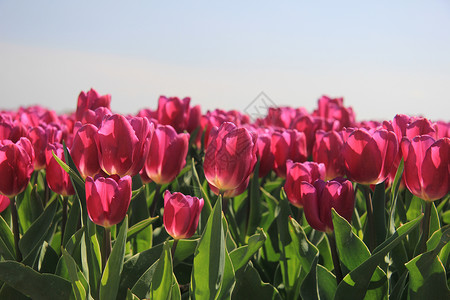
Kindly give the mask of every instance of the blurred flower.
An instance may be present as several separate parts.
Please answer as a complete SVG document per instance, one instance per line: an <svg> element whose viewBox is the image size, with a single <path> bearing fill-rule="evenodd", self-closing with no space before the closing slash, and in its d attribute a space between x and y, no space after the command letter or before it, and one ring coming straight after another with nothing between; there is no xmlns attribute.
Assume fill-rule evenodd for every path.
<svg viewBox="0 0 450 300"><path fill-rule="evenodd" d="M324 164L326 172L325 178L328 180L341 176L345 175L344 160L342 153L342 150L344 142L340 133L336 131L332 131L326 132L322 130L317 130L315 136L315 142L312 153L313 161Z"/></svg>
<svg viewBox="0 0 450 300"><path fill-rule="evenodd" d="M295 162L302 162L306 161L307 157L307 151L306 138L303 132L300 132L294 129L288 129L286 130L273 132L272 137L271 146L271 150L274 156L274 170L280 178L286 178L286 161L289 159Z"/></svg>
<svg viewBox="0 0 450 300"><path fill-rule="evenodd" d="M86 112L93 111L100 107L104 107L110 110L111 95L104 95L102 96L98 94L96 90L92 89L86 93L83 91L79 94L76 113L76 121L82 121L84 116Z"/></svg>
<svg viewBox="0 0 450 300"><path fill-rule="evenodd" d="M331 233L334 229L332 221L331 209L334 208L338 214L344 218L349 222L351 222L354 204L354 190L351 182L342 178L338 178L325 182L319 179L312 184L305 181L301 182L301 195L303 203L304 211L305 216L310 226L315 229L324 232Z"/></svg>
<svg viewBox="0 0 450 300"><path fill-rule="evenodd" d="M190 98L188 97L181 100L176 97L172 97L168 98L164 96L159 97L157 113L158 111L158 118L159 124L164 125L170 125L179 133L184 131L188 123Z"/></svg>
<svg viewBox="0 0 450 300"><path fill-rule="evenodd" d="M49 186L52 191L61 195L66 196L75 194L69 174L65 172L53 156L52 150L58 158L65 162L65 158L63 145L59 143L54 143L52 144L48 144L45 152L46 158L46 179Z"/></svg>
<svg viewBox="0 0 450 300"><path fill-rule="evenodd" d="M253 170L257 160L256 151L256 136L244 128L238 128L233 123L225 122L219 128L215 128L211 131L210 140L206 150L204 162L204 168L205 176L210 186L216 188L213 190L216 194L236 189L249 177Z"/></svg>
<svg viewBox="0 0 450 300"><path fill-rule="evenodd" d="M289 159L286 164L287 166L287 172L286 181L284 187L287 196L292 205L300 208L304 206L303 205L301 195L301 181L312 183L319 179L324 179L325 175L325 168L324 164L320 163L310 162L298 163L294 163Z"/></svg>
<svg viewBox="0 0 450 300"><path fill-rule="evenodd" d="M204 200L177 192L171 194L167 189L164 195L164 207L163 222L166 230L175 240L189 238L195 233L197 228L200 214L204 204Z"/></svg>
<svg viewBox="0 0 450 300"><path fill-rule="evenodd" d="M401 144L404 161L404 173L405 183L410 192L420 198L427 201L433 201L441 198L449 192L450 168L449 169L450 138L443 138L435 141L433 137L427 135L415 136L412 140L404 137Z"/></svg>
<svg viewBox="0 0 450 300"><path fill-rule="evenodd" d="M270 133L262 132L258 134L257 142L256 140L257 154L260 162L259 171L259 178L266 176L272 169L274 164L274 156L271 150L271 137Z"/></svg>
<svg viewBox="0 0 450 300"><path fill-rule="evenodd" d="M87 176L85 184L86 196L86 204L89 217L96 224L105 227L109 227L122 221L126 214L130 203L132 192L131 186L132 182L131 177L127 175L121 178L116 175L108 177L96 176L94 180L91 176Z"/></svg>
<svg viewBox="0 0 450 300"><path fill-rule="evenodd" d="M153 134L150 145L150 149L144 167L144 171L149 178L159 185L166 184L172 182L184 167L186 163L186 156L188 151L189 137L189 133L182 133L178 134L171 125L158 125Z"/></svg>
<svg viewBox="0 0 450 300"><path fill-rule="evenodd" d="M343 98L331 98L324 95L318 101L318 109L314 111L313 116L316 116L334 121L339 121L339 127L333 129L339 130L345 127L350 127L354 125L355 121L355 116L353 111L351 107L344 107L343 102Z"/></svg>

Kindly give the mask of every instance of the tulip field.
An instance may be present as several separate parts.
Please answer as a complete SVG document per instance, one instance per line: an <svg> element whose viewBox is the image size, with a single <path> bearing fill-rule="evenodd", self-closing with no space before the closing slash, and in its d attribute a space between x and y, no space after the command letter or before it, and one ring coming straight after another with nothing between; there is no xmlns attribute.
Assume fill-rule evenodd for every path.
<svg viewBox="0 0 450 300"><path fill-rule="evenodd" d="M200 106L191 106L190 98L160 97L156 107L143 109L133 116L111 112L111 97L92 90L80 93L73 112L61 114L42 106L21 107L13 111L0 110L0 299L355 299L450 299L450 218L449 187L450 125L448 121L398 114L388 121L357 121L353 109L344 105L342 98L320 97L313 112L301 107L271 107L262 115L252 118L241 111L202 111Z"/></svg>

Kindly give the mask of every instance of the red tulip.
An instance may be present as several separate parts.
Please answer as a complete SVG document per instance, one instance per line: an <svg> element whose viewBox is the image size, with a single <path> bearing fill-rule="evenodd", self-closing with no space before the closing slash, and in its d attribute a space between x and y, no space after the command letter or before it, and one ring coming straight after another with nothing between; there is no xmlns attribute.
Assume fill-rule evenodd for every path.
<svg viewBox="0 0 450 300"><path fill-rule="evenodd" d="M87 211L90 218L95 224L105 227L109 227L122 221L126 214L130 203L132 192L131 186L132 182L131 177L127 175L121 178L116 175L114 175L107 178L100 176L96 176L94 180L92 177L88 176L85 183Z"/></svg>
<svg viewBox="0 0 450 300"><path fill-rule="evenodd" d="M93 177L101 172L99 161L97 145L95 141L95 137L97 133L98 129L94 125L90 124L85 124L76 132L71 150L71 155L75 165L83 178L85 178L89 176Z"/></svg>
<svg viewBox="0 0 450 300"><path fill-rule="evenodd" d="M123 115L115 114L104 119L102 125L99 129L96 136L96 140L98 151L99 164L104 172L110 175L115 174L122 176L128 175L133 176L139 173L143 166L147 157L150 145L150 140L155 126L145 118L132 118L129 122Z"/></svg>
<svg viewBox="0 0 450 300"><path fill-rule="evenodd" d="M342 152L344 158L347 177L352 180L362 184L377 184L383 182L387 177L392 167L398 151L398 144L396 135L393 132L382 129L376 130L372 135L369 131L362 129L352 130L344 144Z"/></svg>
<svg viewBox="0 0 450 300"><path fill-rule="evenodd" d="M257 148L257 152L260 164L259 169L259 178L264 177L272 170L274 163L274 156L271 150L271 135L268 133L259 133L256 144Z"/></svg>
<svg viewBox="0 0 450 300"><path fill-rule="evenodd" d="M63 145L58 143L54 143L48 145L45 152L46 158L46 176L47 182L51 190L61 195L66 196L75 194L69 174L65 172L53 156L52 150L58 158L65 162L65 157L64 152Z"/></svg>
<svg viewBox="0 0 450 300"><path fill-rule="evenodd" d="M189 238L195 233L197 228L200 214L204 204L204 200L177 192L171 194L167 189L164 195L164 207L163 222L166 230L175 240Z"/></svg>
<svg viewBox="0 0 450 300"><path fill-rule="evenodd" d="M6 196L0 194L0 213L4 211L10 204L10 199Z"/></svg>
<svg viewBox="0 0 450 300"><path fill-rule="evenodd" d="M327 96L322 96L318 101L318 109L314 111L313 115L327 119L339 121L339 128L335 128L335 130L342 129L340 128L353 126L355 121L355 116L353 111L351 107L346 108L343 104L343 98L331 98Z"/></svg>
<svg viewBox="0 0 450 300"><path fill-rule="evenodd" d="M196 128L200 126L201 122L202 113L201 112L201 108L199 105L193 106L195 107L190 108L188 121L187 123L186 130L190 133L192 133ZM198 133L201 137L201 133L202 132Z"/></svg>
<svg viewBox="0 0 450 300"><path fill-rule="evenodd" d="M304 207L304 214L310 226L315 229L324 232L331 233L334 229L332 221L331 210L333 207L338 214L350 222L352 218L354 203L354 190L351 182L342 178L336 178L336 179L326 182L318 180L313 184L303 181L300 188Z"/></svg>
<svg viewBox="0 0 450 300"><path fill-rule="evenodd" d="M320 163L310 162L298 163L294 163L289 159L286 164L287 169L287 173L285 185L284 184L285 191L289 201L295 206L300 208L304 206L303 205L301 194L301 181L312 183L319 179L324 179L325 175L325 168L324 164Z"/></svg>
<svg viewBox="0 0 450 300"><path fill-rule="evenodd" d="M276 130L272 135L271 150L275 157L274 164L274 169L278 176L282 178L286 178L286 161L289 159L295 162L302 162L306 161L307 157L307 151L306 138L303 132L300 132L294 129L288 129L280 132Z"/></svg>
<svg viewBox="0 0 450 300"><path fill-rule="evenodd" d="M402 141L401 145L404 161L404 173L405 183L410 192L418 197L427 201L433 201L441 198L449 192L450 183L449 166L450 142L450 138L443 138L436 141L430 136L426 135L417 136L411 140L405 137Z"/></svg>
<svg viewBox="0 0 450 300"><path fill-rule="evenodd" d="M22 192L28 184L32 173L34 169L33 165L34 157L34 151L30 141L26 138L20 138L18 142L14 143L8 140L0 141L0 193L8 197L12 197Z"/></svg>
<svg viewBox="0 0 450 300"><path fill-rule="evenodd" d="M159 125L155 130L151 140L150 148L144 167L146 175L156 183L160 185L172 182L184 167L186 163L186 156L188 151L189 141L189 134L183 133L178 134L171 125Z"/></svg>
<svg viewBox="0 0 450 300"><path fill-rule="evenodd" d="M236 189L249 177L253 170L257 159L256 152L256 136L251 134L246 128L238 128L233 123L225 122L218 129L214 128L211 132L208 145L206 149L204 164L204 168L205 176L210 186L214 186L219 193L223 193L227 191Z"/></svg>
<svg viewBox="0 0 450 300"><path fill-rule="evenodd" d="M313 161L324 164L326 172L325 178L328 180L338 177L345 175L344 159L342 155L342 150L344 142L340 133L336 131L332 131L326 132L322 130L317 130L315 136L315 142L312 153Z"/></svg>
<svg viewBox="0 0 450 300"><path fill-rule="evenodd" d="M182 132L186 127L188 123L189 113L189 107L190 99L191 98L187 97L181 100L176 97L172 97L168 98L164 96L160 96L158 103L158 120L160 124L165 125L170 125L178 132Z"/></svg>
<svg viewBox="0 0 450 300"><path fill-rule="evenodd" d="M105 95L101 96L93 89L92 89L86 93L83 91L79 94L76 113L76 120L81 121L83 118L84 114L90 110L93 111L100 107L104 107L110 110L111 95Z"/></svg>
<svg viewBox="0 0 450 300"><path fill-rule="evenodd" d="M32 144L35 154L34 165L34 169L37 170L44 169L46 164L46 160L45 153L48 142L47 141L47 136L46 131L43 127L39 126L37 127L33 127L28 130L28 138Z"/></svg>

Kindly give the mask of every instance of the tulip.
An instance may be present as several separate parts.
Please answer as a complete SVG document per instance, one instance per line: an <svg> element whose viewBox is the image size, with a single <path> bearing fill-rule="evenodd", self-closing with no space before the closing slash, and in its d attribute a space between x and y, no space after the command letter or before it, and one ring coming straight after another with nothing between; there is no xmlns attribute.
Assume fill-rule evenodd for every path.
<svg viewBox="0 0 450 300"><path fill-rule="evenodd" d="M48 145L45 152L46 160L46 176L47 182L51 190L63 196L67 196L75 194L75 191L72 184L69 174L65 172L53 156L53 153L64 162L65 162L65 157L64 152L63 145L58 143L54 143Z"/></svg>
<svg viewBox="0 0 450 300"><path fill-rule="evenodd" d="M328 180L338 177L345 175L344 160L342 154L342 148L344 143L342 137L340 133L336 131L332 131L326 132L322 130L317 130L315 136L315 142L312 153L313 161L324 164L326 172L325 177Z"/></svg>
<svg viewBox="0 0 450 300"><path fill-rule="evenodd" d="M34 169L37 170L44 169L46 164L45 151L48 143L46 131L43 127L39 126L37 127L33 127L28 130L28 138L32 144L35 154L34 165Z"/></svg>
<svg viewBox="0 0 450 300"><path fill-rule="evenodd" d="M0 194L0 213L4 211L10 204L11 201L10 200L8 197Z"/></svg>
<svg viewBox="0 0 450 300"><path fill-rule="evenodd" d="M123 115L115 114L104 119L102 125L99 129L96 136L96 140L98 151L99 164L104 172L109 175L117 174L122 177L126 175L134 176L142 169L148 154L150 144L150 140L154 129L154 125L150 123L146 118L132 118L129 122Z"/></svg>
<svg viewBox="0 0 450 300"><path fill-rule="evenodd" d="M181 132L185 129L188 124L189 112L190 107L189 106L190 100L189 96L181 100L176 97L172 97L168 98L164 96L160 96L158 103L158 120L160 124L165 125L171 125L177 132Z"/></svg>
<svg viewBox="0 0 450 300"><path fill-rule="evenodd" d="M427 201L433 201L441 198L449 192L449 182L450 178L449 173L450 138L443 138L435 141L433 137L427 135L415 136L412 140L404 137L401 144L404 161L404 173L405 183L410 192L420 198Z"/></svg>
<svg viewBox="0 0 450 300"><path fill-rule="evenodd" d="M350 222L352 218L354 203L354 192L352 183L348 180L341 178L337 178L330 181L325 182L319 179L312 184L304 181L300 183L301 195L303 202L305 216L310 226L315 229L324 232L330 233L334 230L333 226L331 212L331 208L334 208L338 214Z"/></svg>
<svg viewBox="0 0 450 300"><path fill-rule="evenodd" d="M256 144L259 161L260 165L259 168L259 172L258 177L264 177L272 170L274 162L274 156L271 150L271 137L269 133L259 133Z"/></svg>
<svg viewBox="0 0 450 300"><path fill-rule="evenodd" d="M288 160L286 164L287 172L286 181L284 186L285 190L287 196L289 201L295 206L299 208L303 207L303 203L301 195L301 181L312 183L319 179L324 179L325 175L325 168L324 164L320 163L310 162L299 163L295 163L290 160Z"/></svg>
<svg viewBox="0 0 450 300"><path fill-rule="evenodd" d="M245 128L238 128L233 123L225 122L218 129L214 128L211 132L208 145L206 149L204 164L204 168L205 176L210 186L215 187L219 194L225 193L226 191L237 189L250 175L253 171L257 159L256 152L256 136L252 134Z"/></svg>
<svg viewBox="0 0 450 300"><path fill-rule="evenodd" d="M335 120L339 122L339 127L334 129L340 129L344 127L349 127L354 125L355 121L355 116L353 111L351 107L346 108L343 104L343 98L331 98L327 96L322 96L318 101L318 109L314 111L313 115L316 116L321 117L326 119Z"/></svg>
<svg viewBox="0 0 450 300"><path fill-rule="evenodd" d="M164 195L164 208L163 221L166 231L176 240L190 238L195 232L197 228L200 214L204 204L204 200L177 192L171 194L167 189Z"/></svg>
<svg viewBox="0 0 450 300"><path fill-rule="evenodd" d="M197 106L192 107L189 112L189 116L187 124L186 129L189 133L192 133L196 128L200 126L202 113L201 112L201 108L199 105L195 105Z"/></svg>
<svg viewBox="0 0 450 300"><path fill-rule="evenodd" d="M110 110L111 95L106 95L100 96L96 90L92 89L86 93L83 91L79 94L76 113L76 120L81 121L83 118L84 114L90 110L93 111L100 107L104 107Z"/></svg>
<svg viewBox="0 0 450 300"><path fill-rule="evenodd" d="M392 132L384 129L378 129L371 134L369 131L362 129L352 130L345 143L342 150L347 177L352 180L362 184L377 184L382 182L387 178L395 160L398 150L398 144L396 135Z"/></svg>
<svg viewBox="0 0 450 300"><path fill-rule="evenodd" d="M95 138L98 130L97 127L91 124L85 124L79 129L77 131L74 137L73 144L71 150L71 156L78 170L83 178L87 178L89 176L93 177L101 172L99 161L97 143L96 145Z"/></svg>
<svg viewBox="0 0 450 300"><path fill-rule="evenodd" d="M0 141L0 193L10 198L19 194L27 187L33 171L34 151L31 142L26 138L20 138L18 142L14 143L8 140Z"/></svg>
<svg viewBox="0 0 450 300"><path fill-rule="evenodd" d="M302 162L306 161L307 157L307 151L306 138L303 132L291 129L280 131L282 132L277 131L272 134L271 150L275 158L274 163L274 169L278 176L282 178L286 178L286 161L289 159L295 162Z"/></svg>
<svg viewBox="0 0 450 300"><path fill-rule="evenodd" d="M146 175L156 183L160 185L172 182L184 167L186 163L186 156L188 151L189 141L189 134L183 133L178 134L171 125L159 125L155 130L150 144L150 148L144 167Z"/></svg>
<svg viewBox="0 0 450 300"><path fill-rule="evenodd" d="M124 218L127 212L130 203L132 192L131 186L132 182L131 176L127 175L121 178L116 175L108 177L97 176L93 179L92 177L88 176L85 183L86 197L86 203L88 214L92 222L106 228L121 222Z"/></svg>

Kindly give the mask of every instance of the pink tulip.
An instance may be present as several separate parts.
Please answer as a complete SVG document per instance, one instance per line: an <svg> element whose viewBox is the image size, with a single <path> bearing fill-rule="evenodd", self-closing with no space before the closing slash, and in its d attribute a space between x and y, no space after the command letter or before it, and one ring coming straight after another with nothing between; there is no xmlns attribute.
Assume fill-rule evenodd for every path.
<svg viewBox="0 0 450 300"><path fill-rule="evenodd" d="M210 186L214 186L219 193L223 193L229 190L237 189L250 175L253 171L257 159L256 152L256 136L252 134L245 128L238 128L233 123L225 122L217 129L215 128L211 131L210 140L206 150L204 162L204 168L205 176Z"/></svg>
<svg viewBox="0 0 450 300"><path fill-rule="evenodd" d="M325 178L328 180L341 176L345 175L344 160L342 154L342 150L344 142L340 133L336 131L332 131L326 132L322 130L317 130L315 136L315 142L312 153L313 161L325 164L326 173Z"/></svg>
<svg viewBox="0 0 450 300"><path fill-rule="evenodd" d="M344 144L342 152L344 158L347 177L352 180L362 184L377 184L382 182L387 178L396 158L398 150L398 144L396 135L393 132L382 129L376 130L372 134L368 131L363 129L352 130Z"/></svg>
<svg viewBox="0 0 450 300"><path fill-rule="evenodd" d="M354 203L354 190L351 182L342 178L336 178L336 179L326 182L318 180L311 184L305 181L301 182L301 197L303 201L305 216L310 226L315 229L324 232L331 233L334 229L332 221L331 209L334 208L338 214L350 222L352 218Z"/></svg>
<svg viewBox="0 0 450 300"><path fill-rule="evenodd" d="M417 136L410 140L404 136L401 145L404 161L404 173L405 183L410 192L418 197L427 201L433 201L441 198L449 192L450 182L449 184L450 177L449 172L450 138L443 138L436 141L430 136L426 135Z"/></svg>
<svg viewBox="0 0 450 300"><path fill-rule="evenodd" d="M45 153L48 142L47 141L47 136L46 131L43 127L39 126L37 127L33 127L28 130L28 138L32 144L35 153L34 168L36 170L44 169L46 164L46 160Z"/></svg>
<svg viewBox="0 0 450 300"><path fill-rule="evenodd" d="M268 133L259 133L256 144L257 148L257 152L260 164L259 169L259 178L264 177L272 170L274 163L274 156L271 150L271 135Z"/></svg>
<svg viewBox="0 0 450 300"><path fill-rule="evenodd" d="M71 155L75 165L83 178L87 178L88 176L93 177L101 172L99 161L98 150L97 145L95 141L95 137L97 133L98 129L94 125L90 124L85 124L76 132L71 150Z"/></svg>
<svg viewBox="0 0 450 300"><path fill-rule="evenodd" d="M83 91L79 94L76 113L76 120L81 121L83 118L84 114L90 110L93 111L100 107L104 107L110 110L111 95L104 95L102 96L98 94L96 90L92 89L86 93Z"/></svg>
<svg viewBox="0 0 450 300"><path fill-rule="evenodd" d="M8 197L1 194L0 195L0 213L4 211L10 204L10 199Z"/></svg>
<svg viewBox="0 0 450 300"><path fill-rule="evenodd" d="M130 203L132 192L131 186L132 182L131 177L127 175L121 178L116 175L114 175L107 178L100 176L96 176L94 180L91 176L87 176L85 184L86 196L86 202L88 214L92 222L103 227L109 227L122 221L126 214Z"/></svg>
<svg viewBox="0 0 450 300"><path fill-rule="evenodd" d="M133 176L139 173L143 166L147 157L150 145L150 140L154 129L154 125L149 123L148 119L136 117L128 121L123 115L115 114L104 119L102 125L99 129L96 136L96 140L98 151L99 164L104 172L109 175L116 174L120 176L128 175Z"/></svg>
<svg viewBox="0 0 450 300"><path fill-rule="evenodd" d="M188 123L189 113L189 108L190 99L191 98L187 97L181 100L176 97L172 97L168 98L164 96L160 96L158 103L158 118L159 124L166 125L170 125L178 132L182 132L185 130Z"/></svg>
<svg viewBox="0 0 450 300"><path fill-rule="evenodd" d="M159 125L155 130L151 141L150 148L144 167L146 175L156 183L160 185L172 182L184 167L186 163L186 157L188 150L189 138L189 134L183 133L178 134L171 125Z"/></svg>
<svg viewBox="0 0 450 300"><path fill-rule="evenodd" d="M46 176L47 182L51 190L63 196L67 196L75 194L75 191L72 184L69 174L65 172L53 156L52 152L65 163L65 157L64 152L63 145L58 143L54 143L48 145L45 152L46 158Z"/></svg>
<svg viewBox="0 0 450 300"><path fill-rule="evenodd" d="M288 129L280 132L276 130L272 135L271 150L275 158L274 163L274 169L278 176L282 178L286 178L286 161L289 159L295 162L302 162L306 161L307 157L307 151L306 138L303 132L300 132L294 129Z"/></svg>
<svg viewBox="0 0 450 300"><path fill-rule="evenodd" d="M22 192L27 187L33 171L34 151L30 141L26 138L20 138L18 142L14 143L8 140L0 141L0 193L8 197L12 197Z"/></svg>
<svg viewBox="0 0 450 300"><path fill-rule="evenodd" d="M292 205L300 208L304 206L303 205L301 194L301 181L312 183L319 179L324 179L325 175L325 168L324 164L320 163L310 162L299 163L295 163L290 160L288 160L286 164L287 166L287 172L286 181L284 187L287 196Z"/></svg>
<svg viewBox="0 0 450 300"><path fill-rule="evenodd" d="M198 226L199 217L204 204L204 200L177 192L171 194L167 189L164 195L164 208L163 221L166 231L176 240L190 238L195 232Z"/></svg>

